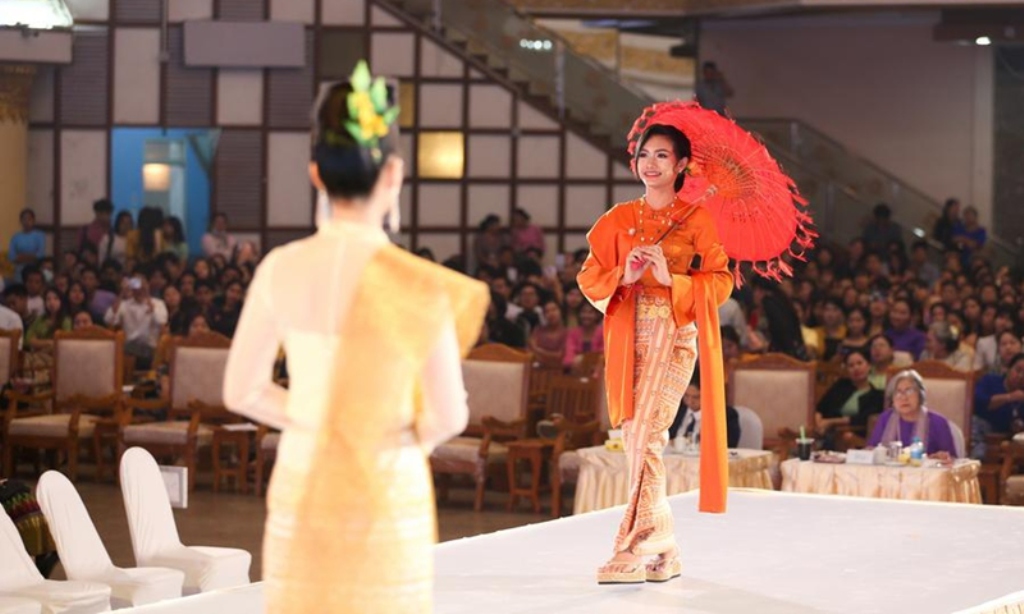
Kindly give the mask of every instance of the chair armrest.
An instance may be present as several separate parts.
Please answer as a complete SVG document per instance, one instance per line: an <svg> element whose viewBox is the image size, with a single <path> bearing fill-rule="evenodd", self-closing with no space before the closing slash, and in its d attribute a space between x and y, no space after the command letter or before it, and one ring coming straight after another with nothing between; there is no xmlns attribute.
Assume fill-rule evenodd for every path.
<svg viewBox="0 0 1024 614"><path fill-rule="evenodd" d="M14 404L19 403L41 403L54 400L54 395L53 391L37 395L28 394L17 392L13 390L9 390L5 392L6 397L10 403Z"/></svg>
<svg viewBox="0 0 1024 614"><path fill-rule="evenodd" d="M134 415L134 411L138 410L155 412L169 410L169 402L165 399L140 399L128 396L124 396L121 401L122 413L122 422L124 425L133 424L140 424L153 421L153 419L148 417L139 418Z"/></svg>
<svg viewBox="0 0 1024 614"><path fill-rule="evenodd" d="M482 459L487 457L491 441L497 437L511 439L521 439L525 431L526 419L518 419L511 422L505 422L490 416L486 416L482 418L483 436L479 449L479 455Z"/></svg>
<svg viewBox="0 0 1024 614"><path fill-rule="evenodd" d="M509 422L505 422L490 416L484 416L481 421L483 426L485 437L488 435L497 435L518 438L522 436L522 432L526 425L526 419L519 419Z"/></svg>

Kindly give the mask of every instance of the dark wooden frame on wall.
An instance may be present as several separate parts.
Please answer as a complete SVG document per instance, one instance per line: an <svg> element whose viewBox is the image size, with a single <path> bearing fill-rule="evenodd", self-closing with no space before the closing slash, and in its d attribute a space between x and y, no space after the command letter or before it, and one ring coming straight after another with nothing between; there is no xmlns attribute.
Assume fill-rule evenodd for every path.
<svg viewBox="0 0 1024 614"><path fill-rule="evenodd" d="M434 35L422 24L406 19L379 0L364 1L364 25L323 25L323 0L313 0L314 22L305 26L305 33L313 37L311 94L314 100L324 76L320 60L320 45L324 32L352 32L364 36L364 56L372 63L373 35L380 32L407 33L414 37L413 75L399 80L412 83L415 100L413 126L402 130L412 138L414 151L407 152L409 219L403 220L402 232L408 236L410 249L419 248L423 235L458 234L461 251L467 255L478 220L470 219L469 192L472 186L497 185L509 187L509 201L506 222L519 205L518 186L548 186L557 190L558 209L554 225L542 227L546 234L557 236L556 249L564 252L567 236L588 232L590 226L569 226L566 197L570 186L603 187L607 206L612 206L615 187L630 182L615 177L614 152L607 152L606 145L581 134L582 139L608 155L602 177L571 179L567 177L569 128L560 120L555 109L534 105L501 72L491 69L482 58L471 56ZM62 205L62 131L70 129L105 130L107 146L105 186L109 195L112 188L112 130L118 126L169 130L168 119L168 64L162 63L159 70L158 124L114 124L116 39L117 28L159 28L160 21L121 20L117 4L132 0L110 0L107 21L82 21L78 23L105 28L108 39L107 78L107 108L105 125L79 125L63 122L61 104L61 67L53 70L53 121L30 123L29 129L50 129L53 142L53 199L52 224L39 227L52 232L55 257L69 246L63 245L62 234L70 237L76 228L63 226ZM316 206L315 190L309 188L310 224L269 227L269 138L271 132L307 134L308 128L272 128L269 124L269 94L271 69L263 68L261 125L219 126L217 117L219 68L210 68L210 129L258 131L263 148L261 190L257 226L231 224L234 232L259 235L262 249L314 231ZM423 133L462 130L465 165L461 179L421 179L415 150ZM459 128L421 128L420 86L446 84L462 86L462 114ZM510 129L470 127L471 86L484 84L500 86L510 94ZM510 136L508 177L468 177L470 136ZM419 187L428 184L456 185L461 199L457 226L421 226ZM558 137L557 173L549 178L521 178L519 166L520 138L532 136ZM428 77L421 71L421 59L425 38L464 62L460 77ZM519 103L526 103L558 125L551 129L520 129ZM210 178L210 216L218 213L218 183L214 169ZM374 7L397 20L401 25L373 24ZM212 19L220 19L223 0L212 0ZM270 19L270 0L253 0L262 4L262 19ZM483 78L473 78L474 71Z"/></svg>
<svg viewBox="0 0 1024 614"><path fill-rule="evenodd" d="M416 168L406 181L406 189L411 190L410 206L413 225L404 231L409 233L411 249L420 246L419 236L425 234L446 234L459 233L462 254L467 254L471 237L479 220L469 220L468 190L471 185L509 185L510 193L506 222L518 206L517 187L525 185L551 186L557 188L559 207L556 226L542 227L546 234L556 233L558 252L565 251L566 235L587 233L591 226L568 226L566 207L567 187L574 185L604 187L607 207L612 207L615 187L630 182L615 178L613 152L608 152L604 144L591 140L585 135L577 135L608 156L602 178L572 179L567 177L569 130L553 109L535 106L521 95L516 85L487 65L482 59L469 56L446 41L433 36L421 23L406 20L387 5L376 0L367 0L367 39L367 55L369 59L373 33L378 31L413 32L416 54L412 80L416 99L413 128L403 128L403 133L411 133L417 144L420 133L455 130L451 129L425 129L420 126L419 90L422 84L450 84L463 86L462 130L464 137L465 166L462 179L427 179L419 177ZM468 147L470 135L492 135L511 136L510 161L510 176L506 178L470 178L466 171L469 167ZM469 128L470 85L488 83L504 87L511 95L511 131L499 128ZM462 202L459 214L461 226L438 226L420 227L419 222L419 186L433 183L459 185ZM557 176L550 178L519 178L518 160L521 136L553 136L559 138ZM422 41L426 38L465 63L462 77L427 77L422 74L420 62ZM551 130L519 128L519 102L524 102L560 126ZM407 27L376 26L371 24L370 13L371 5L394 17ZM483 75L485 80L473 79L470 73L474 70Z"/></svg>

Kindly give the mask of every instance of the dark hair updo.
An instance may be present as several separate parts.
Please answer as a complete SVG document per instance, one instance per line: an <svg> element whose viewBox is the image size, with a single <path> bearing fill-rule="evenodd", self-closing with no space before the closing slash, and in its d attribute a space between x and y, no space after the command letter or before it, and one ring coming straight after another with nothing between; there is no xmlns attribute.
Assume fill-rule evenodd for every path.
<svg viewBox="0 0 1024 614"><path fill-rule="evenodd" d="M671 126L658 124L650 127L645 131L638 142L634 155L634 165L637 169L637 173L639 176L639 158L642 148L652 136L665 136L672 142L674 152L677 158L690 158L692 154L691 142L683 132L676 128ZM674 184L674 188L676 192L682 189L685 181L685 172L680 172L677 177Z"/></svg>
<svg viewBox="0 0 1024 614"><path fill-rule="evenodd" d="M359 145L348 132L345 124L349 119L348 96L354 89L346 82L333 85L323 91L315 106L313 133L312 159L317 165L320 178L329 196L333 198L353 199L364 198L370 195L378 179L381 170L388 157L397 151L398 135L398 123L391 125L388 134L379 140L379 156L375 156L371 148ZM388 106L395 104L395 89L388 85Z"/></svg>

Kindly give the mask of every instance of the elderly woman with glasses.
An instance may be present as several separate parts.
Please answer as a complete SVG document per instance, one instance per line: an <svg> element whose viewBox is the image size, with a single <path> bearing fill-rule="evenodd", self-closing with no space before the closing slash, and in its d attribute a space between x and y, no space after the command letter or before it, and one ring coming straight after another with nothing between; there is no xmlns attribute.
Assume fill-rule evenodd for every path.
<svg viewBox="0 0 1024 614"><path fill-rule="evenodd" d="M900 441L905 446L911 445L917 437L924 444L926 453L932 456L955 458L958 454L951 426L946 418L930 410L925 406L926 394L923 378L914 370L910 369L900 372L890 380L886 392L886 399L892 405L880 417L869 440L869 446L886 445L892 442Z"/></svg>

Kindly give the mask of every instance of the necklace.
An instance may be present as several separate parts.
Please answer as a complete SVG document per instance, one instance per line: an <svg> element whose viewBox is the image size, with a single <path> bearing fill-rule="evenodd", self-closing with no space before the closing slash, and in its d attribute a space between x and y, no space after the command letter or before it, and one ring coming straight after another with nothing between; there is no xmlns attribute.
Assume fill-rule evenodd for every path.
<svg viewBox="0 0 1024 614"><path fill-rule="evenodd" d="M671 223L672 214L676 211L676 206L680 202L677 196L669 205L657 210L650 206L646 200L646 196L641 196L638 207L637 222L637 232L641 243L655 243L656 237L648 237L645 233L645 206L649 211L649 215L653 224L651 230L659 234Z"/></svg>

